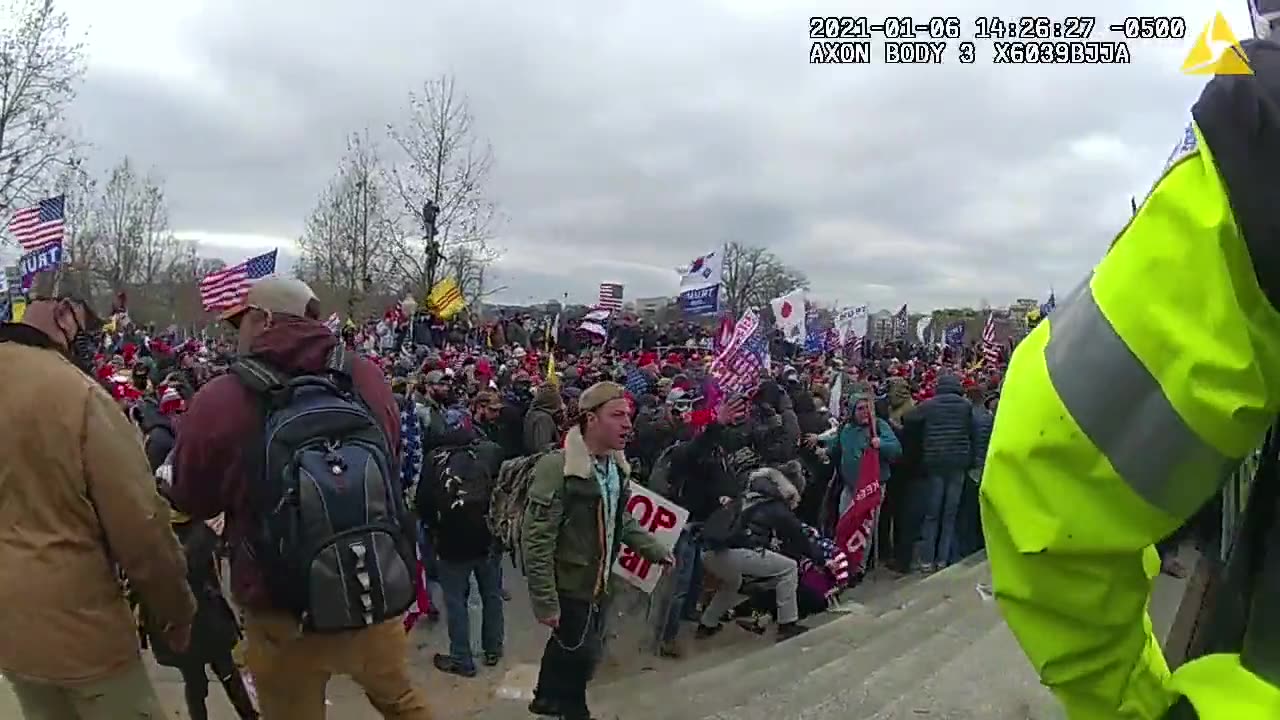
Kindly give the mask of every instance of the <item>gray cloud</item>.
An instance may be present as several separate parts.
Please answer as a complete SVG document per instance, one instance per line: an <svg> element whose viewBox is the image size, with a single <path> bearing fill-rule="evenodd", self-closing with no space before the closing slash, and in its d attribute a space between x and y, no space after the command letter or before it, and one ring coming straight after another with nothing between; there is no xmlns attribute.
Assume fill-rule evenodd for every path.
<svg viewBox="0 0 1280 720"><path fill-rule="evenodd" d="M830 3L703 2L530 4L477 0L423 4L374 0L357 7L340 0L223 0L185 19L176 45L199 74L182 84L139 69L96 68L88 78L76 113L103 164L127 153L167 177L175 227L294 238L336 161L348 132L397 120L410 90L442 72L453 72L470 98L480 132L494 144L497 162L491 189L508 219L498 243L508 250L496 271L509 301L570 295L585 301L600 280L624 281L629 298L670 293L675 286L674 266L728 240L767 245L808 274L822 298L922 307L1013 299L1069 286L1096 261L1127 215L1129 196L1144 192L1180 131L1200 83L1176 73L1185 43L1135 47L1131 66L992 66L983 43L975 65L833 67L808 65L807 16L832 11ZM1008 4L989 1L947 3L971 37L974 16L1011 14ZM1097 11L1102 26L1148 7L1141 3L1088 1L1068 14ZM859 3L867 16L938 14L938 3ZM1195 33L1209 17L1188 0L1176 4Z"/></svg>

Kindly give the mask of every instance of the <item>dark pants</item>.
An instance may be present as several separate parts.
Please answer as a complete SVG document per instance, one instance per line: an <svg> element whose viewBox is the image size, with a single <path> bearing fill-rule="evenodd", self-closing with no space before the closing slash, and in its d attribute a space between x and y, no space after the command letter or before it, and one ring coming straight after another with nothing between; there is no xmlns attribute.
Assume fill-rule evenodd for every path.
<svg viewBox="0 0 1280 720"><path fill-rule="evenodd" d="M563 718L571 720L586 720L590 718L586 697L586 688L603 653L603 642L606 607L561 595L559 599L560 610L559 627L553 631L544 649L535 696L536 700L555 707Z"/></svg>
<svg viewBox="0 0 1280 720"><path fill-rule="evenodd" d="M886 562L895 569L905 571L911 564L915 542L919 539L922 505L918 498L920 482L905 473L903 477L894 476L885 484L878 528L879 554L882 562Z"/></svg>
<svg viewBox="0 0 1280 720"><path fill-rule="evenodd" d="M257 718L258 716L243 680L228 651L225 655L214 660L208 664L217 676L238 716L243 720ZM185 699L191 720L208 720L206 701L208 694L208 679L205 665L179 667L183 679Z"/></svg>
<svg viewBox="0 0 1280 720"><path fill-rule="evenodd" d="M980 470L969 470L961 497L956 520L955 540L953 544L949 562L953 564L981 550L985 546L981 525L979 501L979 486L974 477L980 477Z"/></svg>
<svg viewBox="0 0 1280 720"><path fill-rule="evenodd" d="M487 557L465 562L457 562L441 559L437 567L444 598L451 656L454 661L467 668L474 668L473 652L471 648L469 602L471 592L471 576L475 576L482 606L481 644L484 654L501 656L503 652L504 628L504 605L501 593L501 555L494 553Z"/></svg>
<svg viewBox="0 0 1280 720"><path fill-rule="evenodd" d="M701 586L701 545L696 535L697 527L691 524L684 529L673 551L676 562L672 570L672 591L668 608L666 622L662 631L661 640L667 642L675 640L678 634L681 621L690 615L690 599L692 599L692 607L696 608Z"/></svg>

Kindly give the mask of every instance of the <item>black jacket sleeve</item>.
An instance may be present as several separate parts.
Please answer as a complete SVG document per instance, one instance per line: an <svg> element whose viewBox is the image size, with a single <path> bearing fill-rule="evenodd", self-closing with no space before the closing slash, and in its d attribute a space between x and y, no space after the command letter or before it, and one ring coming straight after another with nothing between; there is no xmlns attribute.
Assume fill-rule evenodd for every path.
<svg viewBox="0 0 1280 720"><path fill-rule="evenodd" d="M819 547L805 534L800 521L782 501L770 503L766 511L767 520L775 535L782 542L782 553L793 558L808 558L816 564L821 565L825 563L825 556Z"/></svg>

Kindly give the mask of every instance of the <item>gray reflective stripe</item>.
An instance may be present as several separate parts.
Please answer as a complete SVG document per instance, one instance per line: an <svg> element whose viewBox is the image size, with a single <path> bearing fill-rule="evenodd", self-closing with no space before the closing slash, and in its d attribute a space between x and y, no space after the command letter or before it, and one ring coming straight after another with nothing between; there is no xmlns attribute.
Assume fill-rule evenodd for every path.
<svg viewBox="0 0 1280 720"><path fill-rule="evenodd" d="M1242 461L1228 457L1201 438L1176 411L1153 376L1112 327L1096 303L1086 279L1050 317L1050 339L1045 350L1046 366L1053 386L1074 421L1133 491L1151 504L1178 518L1186 518L1196 511Z"/></svg>

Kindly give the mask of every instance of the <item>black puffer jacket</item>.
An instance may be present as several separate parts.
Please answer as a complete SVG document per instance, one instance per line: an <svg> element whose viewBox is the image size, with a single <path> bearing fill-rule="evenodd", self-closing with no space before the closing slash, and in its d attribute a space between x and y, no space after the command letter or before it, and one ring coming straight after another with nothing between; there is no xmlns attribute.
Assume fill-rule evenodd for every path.
<svg viewBox="0 0 1280 720"><path fill-rule="evenodd" d="M763 468L752 473L746 500L747 506L742 519L743 530L729 541L730 548L769 549L775 547L775 540L780 553L793 559L806 558L821 566L826 560L821 548L810 541L792 507L799 500L799 491L785 476L782 472L774 468Z"/></svg>
<svg viewBox="0 0 1280 720"><path fill-rule="evenodd" d="M985 460L994 426L994 414L985 407L975 407L973 411L974 425L974 467L980 470L985 466Z"/></svg>
<svg viewBox="0 0 1280 720"><path fill-rule="evenodd" d="M922 425L923 447L923 463L926 470L931 473L963 471L973 466L974 431L973 410L972 404L964 397L960 379L954 375L944 375L938 379L935 396L914 408L903 417L904 425Z"/></svg>

